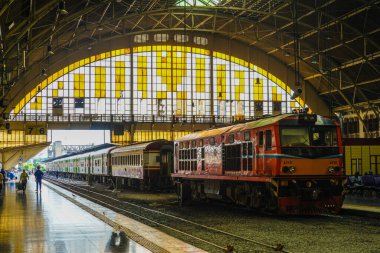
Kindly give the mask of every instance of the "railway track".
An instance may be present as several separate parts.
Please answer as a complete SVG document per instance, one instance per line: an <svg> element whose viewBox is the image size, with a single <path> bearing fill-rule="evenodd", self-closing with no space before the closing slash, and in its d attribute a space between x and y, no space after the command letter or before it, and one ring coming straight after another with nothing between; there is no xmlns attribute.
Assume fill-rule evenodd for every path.
<svg viewBox="0 0 380 253"><path fill-rule="evenodd" d="M47 177L47 181L85 198L112 209L117 212L121 213L152 226L158 227L165 232L169 232L174 236L189 242L196 242L201 245L206 245L220 252L235 252L236 246L242 243L247 246L251 245L257 247L253 250L264 250L282 252L288 252L282 244L273 245L222 230L180 217L164 212L145 207L128 201L123 201L108 195L96 191L84 186L81 186ZM223 245L219 243L223 241ZM216 234L219 236L214 236Z"/></svg>

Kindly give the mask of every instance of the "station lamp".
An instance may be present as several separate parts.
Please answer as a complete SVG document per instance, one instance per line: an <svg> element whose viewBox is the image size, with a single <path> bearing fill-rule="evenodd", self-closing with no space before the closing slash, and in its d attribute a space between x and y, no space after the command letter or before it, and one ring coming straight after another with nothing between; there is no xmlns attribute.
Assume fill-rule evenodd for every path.
<svg viewBox="0 0 380 253"><path fill-rule="evenodd" d="M52 46L50 45L48 45L47 50L49 55L54 55L54 51L52 50Z"/></svg>
<svg viewBox="0 0 380 253"><path fill-rule="evenodd" d="M63 0L61 0L59 4L59 9L58 7L60 14L65 15L69 14L68 13L68 12L65 7L65 1Z"/></svg>

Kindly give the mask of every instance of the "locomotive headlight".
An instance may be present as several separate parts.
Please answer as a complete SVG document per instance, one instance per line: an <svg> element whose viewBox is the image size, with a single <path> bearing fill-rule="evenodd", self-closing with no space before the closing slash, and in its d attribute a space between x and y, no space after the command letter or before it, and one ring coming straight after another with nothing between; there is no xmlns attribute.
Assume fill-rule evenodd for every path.
<svg viewBox="0 0 380 253"><path fill-rule="evenodd" d="M283 173L294 173L295 171L295 167L293 166L283 166L282 169Z"/></svg>
<svg viewBox="0 0 380 253"><path fill-rule="evenodd" d="M328 172L331 173L335 173L336 171L336 167L330 166L328 168Z"/></svg>

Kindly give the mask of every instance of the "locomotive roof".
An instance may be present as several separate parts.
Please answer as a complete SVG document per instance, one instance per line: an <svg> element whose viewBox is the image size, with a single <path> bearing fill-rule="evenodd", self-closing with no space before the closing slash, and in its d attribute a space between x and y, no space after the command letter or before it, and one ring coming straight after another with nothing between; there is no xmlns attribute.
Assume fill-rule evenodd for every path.
<svg viewBox="0 0 380 253"><path fill-rule="evenodd" d="M157 146L159 146L172 143L171 141L163 140L154 140L156 141L151 141L142 143L134 144L126 146L120 147L113 149L110 153L114 154L115 153L127 152L132 151L142 150L146 150L150 148L154 149L159 147Z"/></svg>
<svg viewBox="0 0 380 253"><path fill-rule="evenodd" d="M293 120L298 118L298 114L283 114L275 116L266 118L259 119L257 120L225 127L196 132L182 137L175 141L186 141L214 136L232 132L248 130L273 124L277 122L285 119L289 119ZM332 120L327 118L323 118L322 116L318 115L316 125L336 125Z"/></svg>

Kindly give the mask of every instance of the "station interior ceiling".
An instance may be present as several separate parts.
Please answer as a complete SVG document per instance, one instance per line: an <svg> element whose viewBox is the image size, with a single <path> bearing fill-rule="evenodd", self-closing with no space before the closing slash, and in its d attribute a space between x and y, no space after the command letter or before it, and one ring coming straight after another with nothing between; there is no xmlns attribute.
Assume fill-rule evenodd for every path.
<svg viewBox="0 0 380 253"><path fill-rule="evenodd" d="M105 49L108 42L127 36L145 33L168 32L202 33L212 36L221 36L232 42L237 41L261 52L271 59L276 60L295 73L292 89L299 87L312 89L328 107L331 112L360 114L363 110L370 110L378 114L380 87L380 28L379 23L380 1L349 0L345 1L331 0L327 1L273 0L112 0L86 0L82 1L68 0L11 0L0 2L0 22L1 26L0 39L1 69L0 112L9 112L16 102L14 94L20 93L26 85L25 81L40 77L53 60L60 56L94 48L102 44Z"/></svg>

